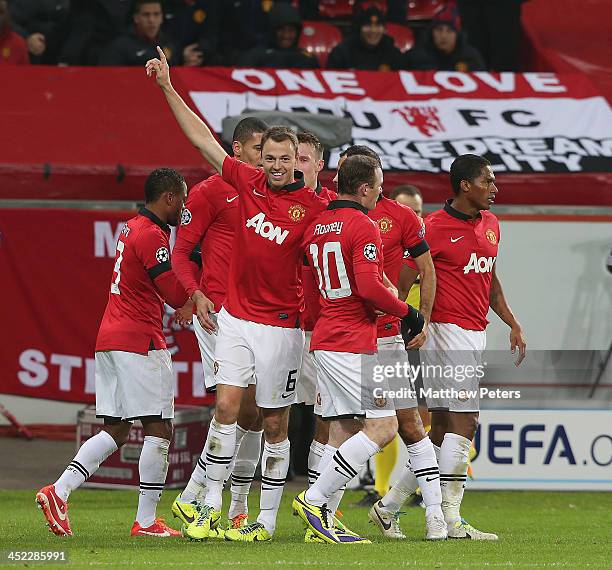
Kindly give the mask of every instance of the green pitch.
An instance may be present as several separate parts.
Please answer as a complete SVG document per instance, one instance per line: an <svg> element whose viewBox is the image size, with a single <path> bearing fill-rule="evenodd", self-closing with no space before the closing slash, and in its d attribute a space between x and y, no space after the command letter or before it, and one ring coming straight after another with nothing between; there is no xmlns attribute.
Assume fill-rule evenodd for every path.
<svg viewBox="0 0 612 570"><path fill-rule="evenodd" d="M423 542L424 513L420 508L408 508L401 524L409 539L398 543L382 539L375 528L367 523L367 509L348 506L360 498L358 493L347 493L343 501L344 521L353 529L366 535L376 542L372 545L348 546L304 544L302 527L299 520L291 515L290 502L292 495L286 492L280 512L278 528L272 544L237 544L218 541L191 543L183 539L132 539L129 534L136 508L137 492L81 490L74 492L70 506L70 517L75 537L58 538L47 531L43 516L34 504L35 491L0 491L0 550L66 550L69 560L66 567L144 568L161 567L273 568L306 566L316 568L362 567L379 569L402 567L437 568L544 568L551 567L576 568L610 568L612 513L609 493L467 492L461 514L477 527L500 534L499 543L479 543L453 540L440 543ZM177 527L169 512L175 493L169 490L163 495L158 514ZM257 512L258 493L253 493L251 507L253 513Z"/></svg>

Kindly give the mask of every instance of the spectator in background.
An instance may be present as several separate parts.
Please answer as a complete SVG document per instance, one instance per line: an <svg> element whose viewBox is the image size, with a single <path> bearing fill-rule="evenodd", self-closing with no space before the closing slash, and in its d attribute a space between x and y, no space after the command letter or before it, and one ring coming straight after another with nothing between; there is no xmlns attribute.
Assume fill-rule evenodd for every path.
<svg viewBox="0 0 612 570"><path fill-rule="evenodd" d="M129 22L131 1L127 0L71 0L69 22L70 32L61 49L59 59L59 64L70 65L97 65L101 51L113 40L123 34Z"/></svg>
<svg viewBox="0 0 612 570"><path fill-rule="evenodd" d="M6 0L0 0L0 64L29 64L28 51L26 41L18 34L12 30L11 24L11 20Z"/></svg>
<svg viewBox="0 0 612 570"><path fill-rule="evenodd" d="M456 9L447 7L436 15L426 33L423 40L405 54L405 68L417 70L468 71L476 71L485 70L485 65L481 55L475 48L468 44L465 36L461 31L461 23Z"/></svg>
<svg viewBox="0 0 612 570"><path fill-rule="evenodd" d="M157 57L156 45L159 45L163 50L170 64L176 64L180 59L174 44L162 35L160 31L163 20L162 4L160 0L135 0L132 14L133 22L133 27L131 31L115 39L102 53L100 59L100 65L129 66L144 66L148 60Z"/></svg>
<svg viewBox="0 0 612 570"><path fill-rule="evenodd" d="M411 208L421 219L423 215L423 201L421 192L415 185L405 184L396 187L390 194L389 198Z"/></svg>
<svg viewBox="0 0 612 570"><path fill-rule="evenodd" d="M385 71L400 69L402 61L402 54L395 46L392 38L385 34L385 15L383 11L374 5L357 11L353 21L353 31L351 36L332 49L326 66L331 69L349 69Z"/></svg>
<svg viewBox="0 0 612 570"><path fill-rule="evenodd" d="M234 65L246 51L256 46L264 45L267 39L268 13L272 6L272 2L265 3L260 0L235 0L228 2L223 0L223 9L221 15L220 45L219 50L222 56L225 56L225 65Z"/></svg>
<svg viewBox="0 0 612 570"><path fill-rule="evenodd" d="M319 66L316 57L300 49L298 45L302 30L302 22L299 12L291 5L282 3L273 6L268 14L269 26L269 37L267 46L253 48L241 57L238 63L242 66L251 67L294 68L312 69Z"/></svg>
<svg viewBox="0 0 612 570"><path fill-rule="evenodd" d="M13 30L25 38L30 56L31 63L40 63L45 64L56 63L61 45L68 31L69 0L11 0L10 5L10 11L13 24Z"/></svg>
<svg viewBox="0 0 612 570"><path fill-rule="evenodd" d="M469 40L482 54L488 68L497 71L517 71L519 66L519 48L522 34L521 19L521 11L523 0L458 0L458 6L460 15Z"/></svg>
<svg viewBox="0 0 612 570"><path fill-rule="evenodd" d="M163 4L164 12L164 21L161 32L178 41L183 58L182 63L186 66L193 66L223 64L223 60L218 51L221 23L221 13L226 8L222 4L223 0L165 0Z"/></svg>

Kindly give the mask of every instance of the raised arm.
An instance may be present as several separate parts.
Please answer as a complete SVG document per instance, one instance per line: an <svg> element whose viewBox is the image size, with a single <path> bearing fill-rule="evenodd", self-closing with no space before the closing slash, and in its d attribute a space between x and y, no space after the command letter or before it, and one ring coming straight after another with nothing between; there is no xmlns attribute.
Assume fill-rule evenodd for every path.
<svg viewBox="0 0 612 570"><path fill-rule="evenodd" d="M222 166L227 153L216 140L207 126L187 105L171 85L168 62L163 51L158 45L157 50L160 57L149 60L146 64L147 77L155 74L158 85L160 86L179 125L189 140L199 151L206 160L221 174Z"/></svg>
<svg viewBox="0 0 612 570"><path fill-rule="evenodd" d="M517 359L514 364L518 367L525 357L526 349L526 343L520 323L517 321L505 298L501 283L497 276L495 266L493 265L492 279L490 291L490 307L510 328L510 346L513 354L518 350Z"/></svg>

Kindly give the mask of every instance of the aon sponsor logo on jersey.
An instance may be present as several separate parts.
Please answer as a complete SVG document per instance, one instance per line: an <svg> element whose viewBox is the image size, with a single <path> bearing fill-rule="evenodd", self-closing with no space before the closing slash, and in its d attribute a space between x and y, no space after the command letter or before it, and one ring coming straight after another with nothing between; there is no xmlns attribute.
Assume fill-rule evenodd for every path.
<svg viewBox="0 0 612 570"><path fill-rule="evenodd" d="M464 268L464 274L466 274L473 270L476 273L488 273L492 271L494 263L495 263L497 257L478 257L476 253L472 253L469 260L468 264Z"/></svg>
<svg viewBox="0 0 612 570"><path fill-rule="evenodd" d="M251 218L247 220L246 227L248 228L253 227L255 232L262 237L272 241L276 241L277 244L282 244L286 238L290 230L284 230L277 226L266 220L264 213L260 212Z"/></svg>

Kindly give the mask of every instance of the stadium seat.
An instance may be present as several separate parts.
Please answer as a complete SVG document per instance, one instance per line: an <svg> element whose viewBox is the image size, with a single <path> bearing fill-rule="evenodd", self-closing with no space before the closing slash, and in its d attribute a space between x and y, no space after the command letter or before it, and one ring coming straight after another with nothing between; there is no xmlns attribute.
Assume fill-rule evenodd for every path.
<svg viewBox="0 0 612 570"><path fill-rule="evenodd" d="M444 8L446 2L443 0L408 0L407 13L408 20L427 20L432 19L437 12Z"/></svg>
<svg viewBox="0 0 612 570"><path fill-rule="evenodd" d="M303 27L302 34L300 38L299 47L316 56L321 67L325 67L330 52L336 45L342 41L342 35L339 29L333 25L324 22L312 21L303 21Z"/></svg>
<svg viewBox="0 0 612 570"><path fill-rule="evenodd" d="M322 18L328 18L332 19L337 18L351 18L353 14L354 8L357 3L357 0L319 0L319 16ZM361 0L360 4L365 7L368 5L376 5L384 11L386 12L387 8L387 4L386 0Z"/></svg>
<svg viewBox="0 0 612 570"><path fill-rule="evenodd" d="M405 52L412 48L414 44L414 36L411 29L401 25L392 23L386 23L386 32L393 38L395 46L403 52Z"/></svg>

